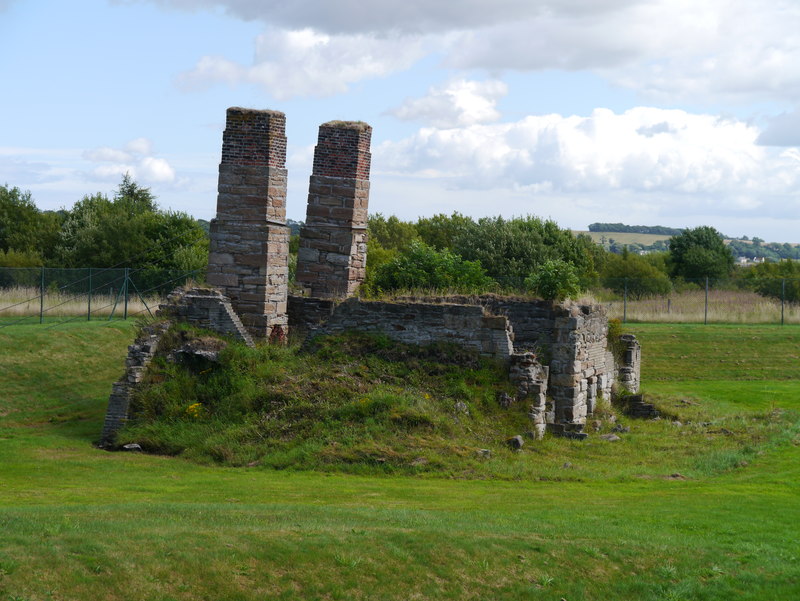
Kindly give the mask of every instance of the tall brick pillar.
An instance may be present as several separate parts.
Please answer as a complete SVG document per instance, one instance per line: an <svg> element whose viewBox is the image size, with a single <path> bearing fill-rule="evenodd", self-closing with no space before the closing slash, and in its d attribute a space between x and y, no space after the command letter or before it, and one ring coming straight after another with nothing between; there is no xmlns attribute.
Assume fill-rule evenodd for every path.
<svg viewBox="0 0 800 601"><path fill-rule="evenodd" d="M310 296L321 298L342 298L352 295L365 278L369 184L371 127L365 123L333 121L320 126L309 189L306 222L301 231L296 276L296 280Z"/></svg>
<svg viewBox="0 0 800 601"><path fill-rule="evenodd" d="M283 338L287 328L288 256L289 230L286 224L286 193L287 171L285 167L286 148L285 115L276 111L247 109L232 107L227 110L226 127L223 135L222 158L219 170L217 209L216 217L211 223L208 283L221 289L231 300L232 305L246 327L256 337Z"/></svg>

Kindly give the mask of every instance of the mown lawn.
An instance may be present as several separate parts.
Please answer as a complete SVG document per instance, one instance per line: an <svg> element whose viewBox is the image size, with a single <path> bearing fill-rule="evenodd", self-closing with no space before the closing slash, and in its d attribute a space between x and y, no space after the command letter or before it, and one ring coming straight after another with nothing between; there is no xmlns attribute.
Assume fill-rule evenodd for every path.
<svg viewBox="0 0 800 601"><path fill-rule="evenodd" d="M674 412L689 425L635 424L616 455L613 446L562 441L565 461L542 472L520 472L518 480L369 475L201 466L184 459L100 451L90 446L100 429L110 384L119 374L133 330L130 324L91 322L46 329L37 325L0 329L0 599L26 600L53 599L566 599L707 600L800 598L800 438L795 411L800 403L798 348L800 330L794 327L635 325L644 347L644 389L663 409ZM651 461L650 445L674 450L681 435L692 439L696 461L664 455L662 468L635 465L637 449ZM730 425L773 419L768 438L751 440ZM535 442L528 444L526 462L536 458ZM741 437L742 445L715 446ZM710 452L696 445L707 438Z"/></svg>

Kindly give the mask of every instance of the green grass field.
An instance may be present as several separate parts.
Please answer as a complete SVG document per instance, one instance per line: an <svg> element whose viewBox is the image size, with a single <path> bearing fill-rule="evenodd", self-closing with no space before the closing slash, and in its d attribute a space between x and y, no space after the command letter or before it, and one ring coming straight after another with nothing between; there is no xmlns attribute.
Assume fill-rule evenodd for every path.
<svg viewBox="0 0 800 601"><path fill-rule="evenodd" d="M632 429L619 443L551 441L530 444L507 461L525 465L515 477L451 477L337 473L205 466L182 458L103 452L90 446L99 433L111 382L119 376L133 329L130 323L82 322L49 329L36 325L0 329L0 599L7 600L382 599L751 600L800 598L800 383L800 329L790 326L633 325L643 344L645 391L664 409L685 423L625 421Z"/></svg>

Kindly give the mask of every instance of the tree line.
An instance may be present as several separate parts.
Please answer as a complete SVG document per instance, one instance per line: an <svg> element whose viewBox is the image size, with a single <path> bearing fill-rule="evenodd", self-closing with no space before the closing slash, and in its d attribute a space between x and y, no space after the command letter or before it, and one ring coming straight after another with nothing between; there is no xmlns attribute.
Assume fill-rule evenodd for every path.
<svg viewBox="0 0 800 601"><path fill-rule="evenodd" d="M38 267L65 268L86 267L105 268L119 266L141 269L153 268L189 272L207 266L208 236L200 222L187 214L160 209L150 189L139 185L126 173L112 197L99 193L85 196L70 208L56 211L42 211L37 208L29 192L5 185L0 187L0 267Z"/></svg>
<svg viewBox="0 0 800 601"><path fill-rule="evenodd" d="M629 225L618 223L593 223L588 226L589 232L632 233L667 235L672 236L682 234L683 228L673 228L659 225L655 226Z"/></svg>
<svg viewBox="0 0 800 601"><path fill-rule="evenodd" d="M377 214L370 215L367 274L362 294L373 296L400 291L445 291L462 293L523 292L554 299L578 296L581 291L599 287L638 298L731 281L765 295L800 301L800 263L789 261L762 264L747 269L735 268L733 254L718 231L707 226L682 230L670 238L667 251L640 255L622 247L620 254L609 252L585 235L576 235L553 222L533 216L472 218L456 212L451 215L440 214L410 222ZM39 211L28 192L0 185L0 267L124 267L169 269L184 273L203 270L207 266L208 224L183 213L160 209L153 194L126 174L111 197L101 193L85 196L68 209ZM291 252L296 253L300 222L292 222Z"/></svg>

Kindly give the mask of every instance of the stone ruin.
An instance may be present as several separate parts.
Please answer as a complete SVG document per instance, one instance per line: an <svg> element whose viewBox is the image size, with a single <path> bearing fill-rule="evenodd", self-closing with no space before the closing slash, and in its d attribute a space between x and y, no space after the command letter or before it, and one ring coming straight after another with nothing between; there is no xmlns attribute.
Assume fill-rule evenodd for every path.
<svg viewBox="0 0 800 601"><path fill-rule="evenodd" d="M474 349L482 356L506 362L518 393L500 402L528 403L534 436L541 437L545 431L568 436L581 431L601 396L609 399L615 382L633 394L639 391L641 353L635 337L625 334L623 358L618 362L608 348L608 320L603 307L491 296L402 299L391 302L365 301L353 297L365 277L369 188L371 128L366 123L334 121L320 125L309 188L306 223L301 230L296 276L302 295L288 295L289 232L286 222L285 116L282 112L236 108L228 108L218 183L217 216L211 223L211 241L207 282L219 290L195 289L174 294L160 312L173 320L182 320L253 344L252 339L284 341L290 327L305 334L308 338L351 330L380 332L397 341L418 344L446 341ZM125 376L113 388L100 445L110 445L117 430L127 421L130 399L155 351L164 326L149 327L130 348Z"/></svg>

